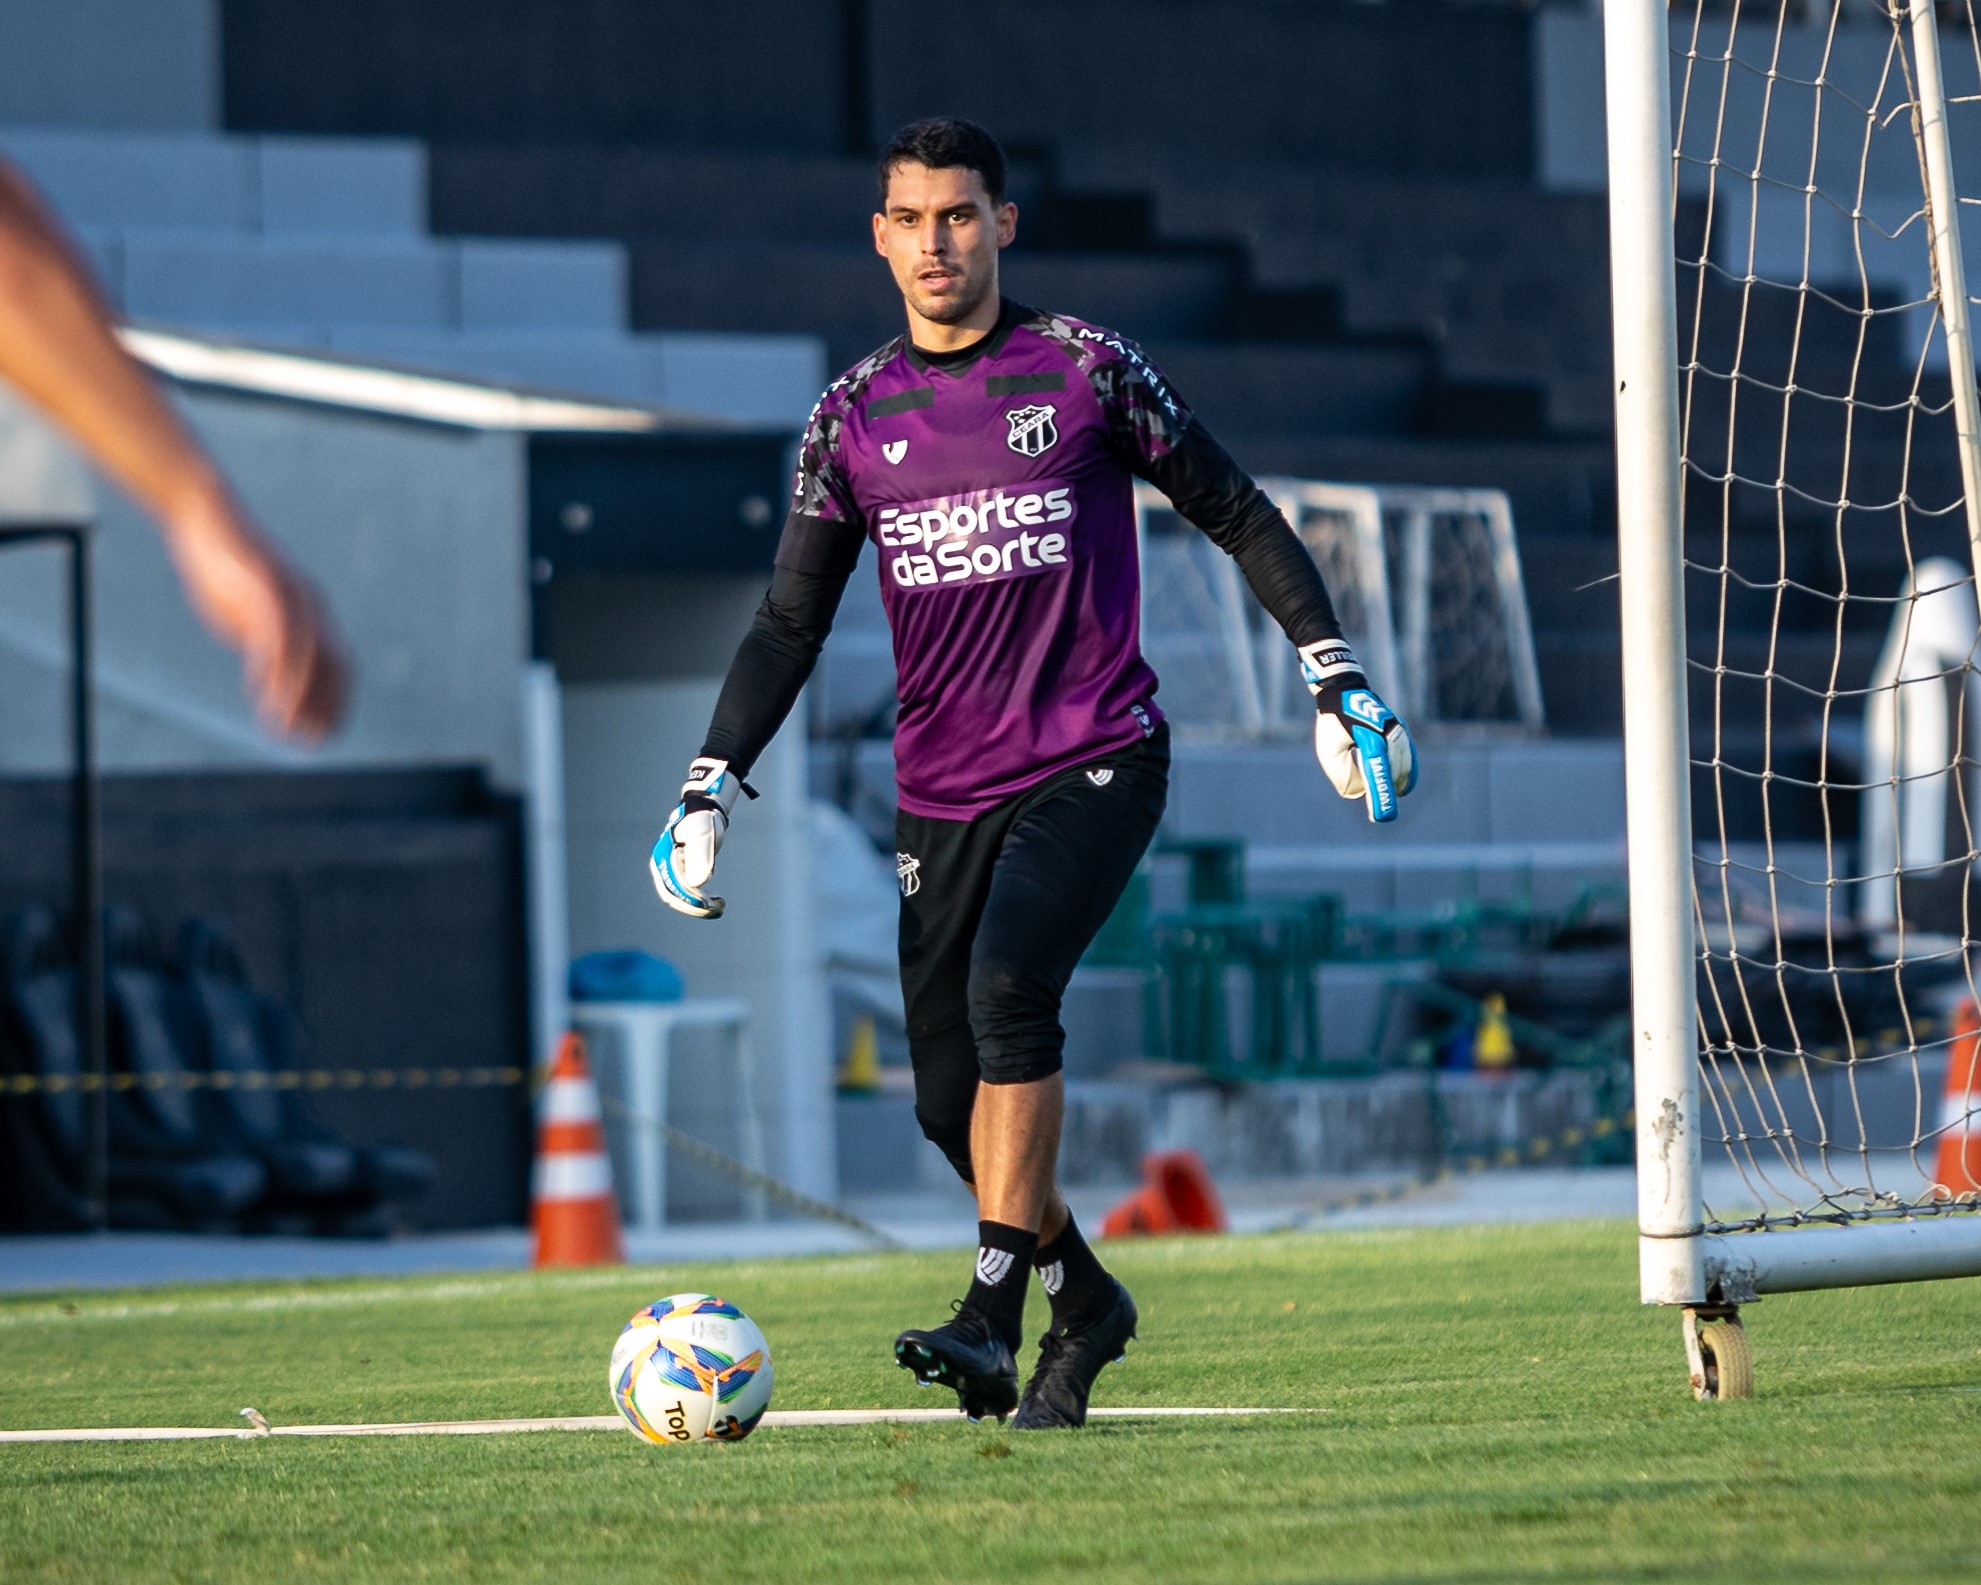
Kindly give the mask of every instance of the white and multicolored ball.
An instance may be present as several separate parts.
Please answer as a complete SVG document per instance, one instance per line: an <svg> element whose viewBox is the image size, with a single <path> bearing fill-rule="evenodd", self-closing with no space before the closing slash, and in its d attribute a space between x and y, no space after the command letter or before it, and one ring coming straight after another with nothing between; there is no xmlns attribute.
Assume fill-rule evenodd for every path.
<svg viewBox="0 0 1981 1585"><path fill-rule="evenodd" d="M608 1380L613 1402L634 1432L657 1445L673 1445L707 1441L739 1442L756 1427L768 1406L773 1388L773 1369L768 1345L759 1327L736 1306L709 1294L689 1293L669 1296L641 1309L628 1321L612 1353Z"/></svg>

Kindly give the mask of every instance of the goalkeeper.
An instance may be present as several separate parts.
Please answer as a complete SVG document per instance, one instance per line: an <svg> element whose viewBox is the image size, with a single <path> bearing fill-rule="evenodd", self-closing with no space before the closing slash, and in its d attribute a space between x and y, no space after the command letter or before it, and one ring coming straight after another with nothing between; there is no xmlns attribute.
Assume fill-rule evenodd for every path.
<svg viewBox="0 0 1981 1585"><path fill-rule="evenodd" d="M924 1382L951 1386L972 1419L1016 1410L1020 1429L1082 1425L1094 1379L1136 1333L1136 1305L1086 1244L1055 1183L1063 1106L1061 999L1075 966L1122 893L1163 816L1170 751L1153 673L1141 654L1133 478L1149 479L1240 565L1253 591L1294 643L1317 706L1315 747L1336 790L1388 821L1416 777L1409 734L1373 692L1346 642L1315 564L1280 514L1204 429L1141 350L1112 331L1001 299L997 264L1017 225L997 142L971 123L939 118L907 126L882 153L874 239L904 299L908 330L830 386L810 418L769 591L738 651L680 801L652 855L653 878L665 902L697 918L721 914L711 872L747 773L800 695L865 542L874 542L898 669L897 779L901 970L919 1124L975 1192L980 1220L973 1281L950 1321L897 1338L896 1359ZM1016 1366L1028 1280L1035 1269L1051 1305L1051 1322L1020 1402Z"/></svg>

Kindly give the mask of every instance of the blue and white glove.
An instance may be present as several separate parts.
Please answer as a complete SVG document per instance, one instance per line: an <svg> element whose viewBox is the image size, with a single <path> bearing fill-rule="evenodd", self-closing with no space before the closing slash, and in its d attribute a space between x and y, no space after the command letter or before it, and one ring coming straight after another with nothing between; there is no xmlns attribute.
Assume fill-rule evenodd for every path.
<svg viewBox="0 0 1981 1585"><path fill-rule="evenodd" d="M1316 702L1315 751L1322 769L1344 799L1364 798L1371 822L1389 822L1397 817L1399 799L1413 789L1417 778L1414 746L1406 726L1370 687L1351 648L1343 640L1329 640L1299 649L1302 676Z"/></svg>
<svg viewBox="0 0 1981 1585"><path fill-rule="evenodd" d="M738 797L744 791L756 796L740 777L730 771L726 760L698 758L692 762L678 803L650 854L650 870L660 898L677 911L702 920L718 918L724 912L725 900L706 891Z"/></svg>

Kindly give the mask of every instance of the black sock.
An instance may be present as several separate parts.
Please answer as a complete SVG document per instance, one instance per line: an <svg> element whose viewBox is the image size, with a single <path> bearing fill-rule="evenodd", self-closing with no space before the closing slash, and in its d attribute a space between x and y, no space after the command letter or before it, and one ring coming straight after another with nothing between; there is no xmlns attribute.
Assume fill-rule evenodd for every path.
<svg viewBox="0 0 1981 1585"><path fill-rule="evenodd" d="M1079 1231L1069 1211L1064 1228L1050 1243L1039 1246L1033 1259L1051 1304L1053 1328L1061 1331L1081 1325L1105 1313L1115 1294L1113 1281Z"/></svg>
<svg viewBox="0 0 1981 1585"><path fill-rule="evenodd" d="M984 1315L1016 1354L1022 1343L1024 1302L1037 1242L1036 1233L996 1222L980 1221L975 1274L965 1302Z"/></svg>

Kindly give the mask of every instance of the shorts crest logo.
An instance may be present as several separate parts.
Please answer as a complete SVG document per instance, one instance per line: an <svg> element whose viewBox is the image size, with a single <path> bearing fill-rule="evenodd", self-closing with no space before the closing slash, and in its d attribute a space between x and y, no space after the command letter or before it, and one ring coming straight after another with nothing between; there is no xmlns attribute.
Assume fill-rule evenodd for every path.
<svg viewBox="0 0 1981 1585"><path fill-rule="evenodd" d="M913 896L920 890L920 873L921 859L905 852L897 852L897 871L903 896Z"/></svg>
<svg viewBox="0 0 1981 1585"><path fill-rule="evenodd" d="M1055 444L1059 437L1055 424L1056 408L1042 403L1013 410L1006 414L1010 427L1007 444L1015 452L1028 457L1036 457Z"/></svg>
<svg viewBox="0 0 1981 1585"><path fill-rule="evenodd" d="M1085 771L1086 778L1098 788L1103 788L1111 783L1114 773L1110 767Z"/></svg>

